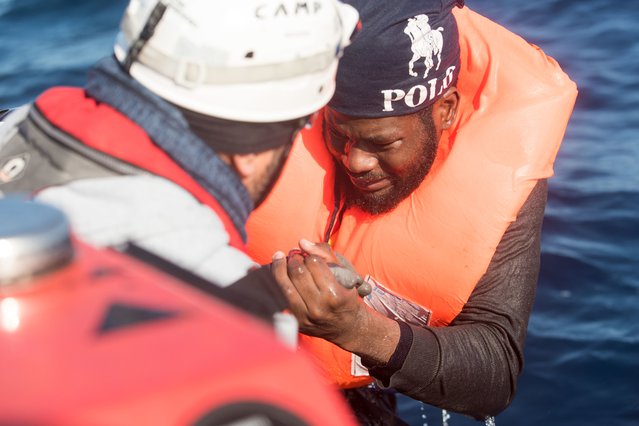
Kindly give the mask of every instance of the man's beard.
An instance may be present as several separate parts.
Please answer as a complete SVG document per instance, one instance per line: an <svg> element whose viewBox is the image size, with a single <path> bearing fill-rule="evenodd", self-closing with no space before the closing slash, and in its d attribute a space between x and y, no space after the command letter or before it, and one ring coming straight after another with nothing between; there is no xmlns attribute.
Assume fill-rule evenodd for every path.
<svg viewBox="0 0 639 426"><path fill-rule="evenodd" d="M345 174L343 169L339 167L342 172L345 191L344 196L346 205L350 207L356 207L369 214L376 215L390 211L396 208L400 202L409 196L421 183L430 170L435 159L437 148L436 131L431 115L427 117L421 117L423 126L423 142L420 146L421 150L413 163L402 172L404 177L395 175L377 176L373 173L361 177L366 180L374 180L384 177L390 179L392 185L379 191L369 192L356 188Z"/></svg>
<svg viewBox="0 0 639 426"><path fill-rule="evenodd" d="M264 171L262 175L256 180L252 191L255 195L254 204L254 209L260 206L265 200L277 182L282 172L291 149L291 144L289 144L279 153L277 155Z"/></svg>

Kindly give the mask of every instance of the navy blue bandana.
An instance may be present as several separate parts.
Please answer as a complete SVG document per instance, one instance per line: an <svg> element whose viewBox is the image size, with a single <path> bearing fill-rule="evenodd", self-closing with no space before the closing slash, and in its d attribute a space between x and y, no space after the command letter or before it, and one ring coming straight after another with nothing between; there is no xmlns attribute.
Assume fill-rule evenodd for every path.
<svg viewBox="0 0 639 426"><path fill-rule="evenodd" d="M451 12L455 6L463 7L463 0L342 0L359 10L362 27L350 46L346 48L338 67L336 92L329 105L332 109L345 114L358 117L381 117L411 114L432 104L452 85L456 83L459 70L460 55L457 24Z"/></svg>

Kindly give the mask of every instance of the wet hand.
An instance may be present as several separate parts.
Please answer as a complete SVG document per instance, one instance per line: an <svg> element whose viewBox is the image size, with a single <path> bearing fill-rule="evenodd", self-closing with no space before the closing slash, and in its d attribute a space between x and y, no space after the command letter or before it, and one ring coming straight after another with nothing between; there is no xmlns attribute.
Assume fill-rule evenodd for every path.
<svg viewBox="0 0 639 426"><path fill-rule="evenodd" d="M289 302L291 312L296 316L302 333L326 339L346 349L352 347L360 337L369 319L369 311L353 288L347 288L340 284L331 271L324 255L309 254L299 250L292 250L287 258L282 252L278 252L273 256L272 271L276 280L281 287ZM317 250L326 250L321 247Z"/></svg>
<svg viewBox="0 0 639 426"><path fill-rule="evenodd" d="M357 288L358 293L362 298L371 293L372 289L370 284L364 281L362 277L357 272L351 263L343 256L339 253L334 251L328 243L313 243L305 239L299 240L299 245L303 252L311 255L315 255L325 260L338 282L348 289Z"/></svg>

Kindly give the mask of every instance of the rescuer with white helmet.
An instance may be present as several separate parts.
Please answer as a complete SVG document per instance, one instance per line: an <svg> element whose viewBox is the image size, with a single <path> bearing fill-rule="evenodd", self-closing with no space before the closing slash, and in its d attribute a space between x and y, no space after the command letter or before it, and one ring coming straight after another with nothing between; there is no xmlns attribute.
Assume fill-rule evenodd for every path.
<svg viewBox="0 0 639 426"><path fill-rule="evenodd" d="M338 391L328 385L306 356L281 347L276 337L291 346L297 337L297 320L283 311L287 302L268 267L260 267L245 253L247 217L274 184L298 131L333 97L338 61L358 21L357 11L334 0L131 0L124 14L113 52L90 68L85 88L53 87L40 94L33 103L7 113L0 105L0 196L24 192L58 209L36 203L1 202L0 244L0 289L25 290L16 297L0 298L9 314L2 335L29 351L31 341L51 362L28 362L29 357L10 354L7 365L27 371L25 376L78 377L65 384L77 390L78 399L61 384L53 392L65 392L65 403L32 410L33 395L50 396L37 380L25 380L9 413L0 412L0 423L61 423L112 422L182 424L338 424L348 426L355 423ZM280 376L267 368L272 364L294 375L307 398L291 398L291 384L267 379ZM277 336L247 316L206 298L203 291L272 323ZM289 386L289 392L273 397L271 384ZM47 345L56 334L66 343ZM308 409L313 400L322 401L317 410ZM253 345L259 349L246 357ZM116 249L129 257L102 248Z"/></svg>
<svg viewBox="0 0 639 426"><path fill-rule="evenodd" d="M56 87L43 92L32 104L17 109L6 116L0 130L0 168L11 162L5 173L0 173L0 194L26 192L65 211L76 236L98 247L119 247L129 242L205 278L224 288L245 281L262 281L265 288L277 288L269 271L254 270L256 265L243 251L246 241L245 222L252 209L265 197L277 177L294 138L315 112L326 104L334 94L334 78L340 56L359 20L356 10L335 0L290 1L286 0L246 0L235 2L216 0L131 0L124 14L113 54L103 59L90 69L85 88ZM269 311L259 301L254 309Z"/></svg>

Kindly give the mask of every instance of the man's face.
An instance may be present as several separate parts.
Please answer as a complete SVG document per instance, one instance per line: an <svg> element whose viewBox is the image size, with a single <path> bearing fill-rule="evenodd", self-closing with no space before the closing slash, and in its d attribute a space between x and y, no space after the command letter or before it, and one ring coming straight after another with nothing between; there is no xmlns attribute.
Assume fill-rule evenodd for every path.
<svg viewBox="0 0 639 426"><path fill-rule="evenodd" d="M324 128L324 136L329 151L336 161L344 175L346 190L345 198L347 203L371 214L379 214L392 210L418 187L430 169L434 161L440 134L435 125L430 108L412 115L378 118L354 118L326 108Z"/></svg>

